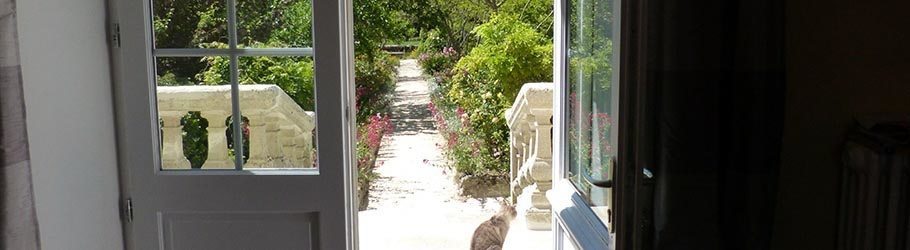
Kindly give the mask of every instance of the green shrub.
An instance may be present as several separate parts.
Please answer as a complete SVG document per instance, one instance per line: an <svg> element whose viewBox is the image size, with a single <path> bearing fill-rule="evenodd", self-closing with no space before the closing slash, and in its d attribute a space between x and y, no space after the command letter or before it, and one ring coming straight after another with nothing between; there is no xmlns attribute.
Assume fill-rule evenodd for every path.
<svg viewBox="0 0 910 250"><path fill-rule="evenodd" d="M237 81L241 84L275 84L283 90L299 105L305 110L314 110L314 85L313 60L308 57L266 57L240 57L238 63L240 74ZM216 56L202 59L206 62L207 69L196 76L197 80L205 84L214 85L229 83L229 58ZM253 47L278 47L273 45L257 44ZM224 44L217 43L210 46L217 47L224 47Z"/></svg>
<svg viewBox="0 0 910 250"><path fill-rule="evenodd" d="M191 111L181 118L180 122L183 128L182 134L197 135L199 136L183 136L183 146L184 154L190 163L191 168L201 168L203 164L206 160L208 155L208 145L207 134L208 120L201 117L201 113L197 111Z"/></svg>
<svg viewBox="0 0 910 250"><path fill-rule="evenodd" d="M440 76L440 74L448 74L457 61L459 56L453 47L445 47L439 51L429 51L421 54L418 58L418 62L424 70L425 72L435 76Z"/></svg>
<svg viewBox="0 0 910 250"><path fill-rule="evenodd" d="M480 38L480 44L474 48L464 57L459 60L455 68L456 73L452 81L455 85L450 93L454 100L466 100L463 104L469 107L478 105L473 101L479 101L483 99L476 95L485 93L494 94L502 94L504 98L498 98L506 105L510 105L522 84L533 81L551 81L552 75L552 45L549 39L537 32L529 25L522 22L512 15L499 14L495 16L488 22L474 29L473 33Z"/></svg>
<svg viewBox="0 0 910 250"><path fill-rule="evenodd" d="M508 136L509 132L504 119L504 110L510 107L522 85L529 82L544 81L552 81L552 45L548 39L533 28L512 15L499 14L493 16L491 20L475 28L473 32L481 42L458 61L454 69L454 74L450 80L442 79L440 86L445 102L436 106L449 106L448 111L441 112L448 123L451 130L460 134L449 139L449 144L455 144L446 152L454 160L456 170L464 174L502 174L508 171Z"/></svg>

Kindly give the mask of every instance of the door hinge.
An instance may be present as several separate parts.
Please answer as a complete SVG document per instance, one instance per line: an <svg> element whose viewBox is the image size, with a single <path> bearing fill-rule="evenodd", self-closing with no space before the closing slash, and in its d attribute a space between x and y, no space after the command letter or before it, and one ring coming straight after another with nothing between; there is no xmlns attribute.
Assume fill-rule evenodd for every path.
<svg viewBox="0 0 910 250"><path fill-rule="evenodd" d="M133 207L132 200L133 199L129 198L125 200L124 216L126 221L128 222L132 222L133 220Z"/></svg>
<svg viewBox="0 0 910 250"><path fill-rule="evenodd" d="M120 30L119 23L113 23L111 29L111 43L115 48L119 48L121 47L121 43Z"/></svg>

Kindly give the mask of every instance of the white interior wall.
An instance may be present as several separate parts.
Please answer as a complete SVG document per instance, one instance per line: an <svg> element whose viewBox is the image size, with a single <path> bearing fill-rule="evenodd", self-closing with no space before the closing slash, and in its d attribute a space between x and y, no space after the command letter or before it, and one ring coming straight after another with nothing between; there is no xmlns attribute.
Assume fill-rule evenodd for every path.
<svg viewBox="0 0 910 250"><path fill-rule="evenodd" d="M115 136L110 71L106 41L104 0L21 0L16 2L28 127L37 211L43 249L123 249L118 207L118 187Z"/></svg>

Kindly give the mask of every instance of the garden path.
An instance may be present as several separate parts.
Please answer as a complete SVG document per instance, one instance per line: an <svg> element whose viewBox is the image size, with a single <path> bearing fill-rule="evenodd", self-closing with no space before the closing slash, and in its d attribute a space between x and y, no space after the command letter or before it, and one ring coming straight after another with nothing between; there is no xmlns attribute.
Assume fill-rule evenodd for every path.
<svg viewBox="0 0 910 250"><path fill-rule="evenodd" d="M391 119L396 130L385 139L380 149L378 161L382 165L374 169L379 176L374 182L370 194L370 201L368 209L359 213L360 249L369 250L447 249L468 250L472 234L477 225L490 218L499 207L497 200L492 198L476 199L459 196L451 171L446 169L443 153L439 147L445 142L435 127L433 118L427 108L430 98L430 85L426 82L416 61L408 59L400 62ZM509 234L510 241L521 241L521 246L508 247L508 241L505 249L549 249L549 232L528 232L516 219Z"/></svg>

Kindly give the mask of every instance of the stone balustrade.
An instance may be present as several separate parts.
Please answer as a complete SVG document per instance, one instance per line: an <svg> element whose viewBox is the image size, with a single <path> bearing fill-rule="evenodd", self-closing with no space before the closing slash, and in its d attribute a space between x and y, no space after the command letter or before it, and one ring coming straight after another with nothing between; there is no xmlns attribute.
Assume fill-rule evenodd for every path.
<svg viewBox="0 0 910 250"><path fill-rule="evenodd" d="M505 113L507 123L510 129L510 171L511 199L516 206L520 216L524 216L527 223L527 228L535 230L549 230L551 222L551 206L545 195L546 191L550 190L552 186L552 141L553 83L528 83L523 85L512 106Z"/></svg>
<svg viewBox="0 0 910 250"><path fill-rule="evenodd" d="M248 120L249 157L244 165L244 169L259 168L314 168L315 151L313 145L315 122L315 114L304 110L280 88L275 85L239 85L240 108L242 116ZM227 122L232 112L230 85L206 86L157 86L158 107L161 126L161 147L162 169L190 169L190 163L184 153L183 126L180 120L190 112L197 112L208 121L207 133L208 151L202 169L234 169L234 162L228 150Z"/></svg>

